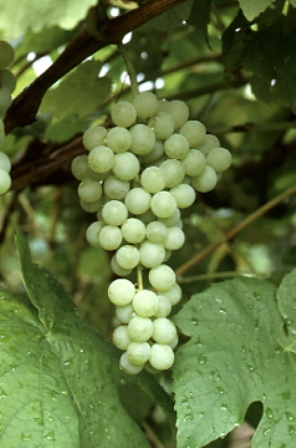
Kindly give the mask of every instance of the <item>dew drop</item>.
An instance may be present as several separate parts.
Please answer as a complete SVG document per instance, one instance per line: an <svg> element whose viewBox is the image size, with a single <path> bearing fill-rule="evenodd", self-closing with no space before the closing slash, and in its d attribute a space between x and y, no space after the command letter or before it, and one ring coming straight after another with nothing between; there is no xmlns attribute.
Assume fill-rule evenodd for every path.
<svg viewBox="0 0 296 448"><path fill-rule="evenodd" d="M217 389L219 394L223 395L225 392L223 388L219 387Z"/></svg>
<svg viewBox="0 0 296 448"><path fill-rule="evenodd" d="M288 391L281 394L281 395L283 399L287 401L291 399L291 392Z"/></svg>
<svg viewBox="0 0 296 448"><path fill-rule="evenodd" d="M32 438L32 434L30 433L22 433L21 436L21 440L25 442L30 441Z"/></svg>
<svg viewBox="0 0 296 448"><path fill-rule="evenodd" d="M222 314L227 314L226 310L222 308L220 308L219 312Z"/></svg>
<svg viewBox="0 0 296 448"><path fill-rule="evenodd" d="M294 415L289 412L286 412L286 417L289 422L293 422L295 419Z"/></svg>
<svg viewBox="0 0 296 448"><path fill-rule="evenodd" d="M192 318L191 321L192 325L197 326L199 323L198 319L194 318Z"/></svg>
<svg viewBox="0 0 296 448"><path fill-rule="evenodd" d="M183 419L184 422L189 421L193 421L194 418L192 413L189 413L185 414L185 415Z"/></svg>
<svg viewBox="0 0 296 448"><path fill-rule="evenodd" d="M274 416L273 412L272 412L271 408L267 408L265 411L265 413L268 419L272 419Z"/></svg>
<svg viewBox="0 0 296 448"><path fill-rule="evenodd" d="M208 358L204 355L203 354L199 355L197 359L198 359L198 363L202 365L206 363L207 359Z"/></svg>

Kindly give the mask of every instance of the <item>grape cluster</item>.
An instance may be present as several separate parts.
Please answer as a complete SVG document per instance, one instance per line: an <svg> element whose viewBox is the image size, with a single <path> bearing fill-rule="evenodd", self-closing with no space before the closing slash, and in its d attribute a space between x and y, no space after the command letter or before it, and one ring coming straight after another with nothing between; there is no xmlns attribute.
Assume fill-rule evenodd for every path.
<svg viewBox="0 0 296 448"><path fill-rule="evenodd" d="M121 325L113 332L113 343L124 352L119 362L122 369L131 374L136 374L146 366L158 370L166 370L172 366L174 359L174 349L178 342L178 336L175 325L168 317L173 306L180 301L182 293L172 268L166 264L172 251L180 249L185 241L180 210L190 207L195 202L196 192L208 192L214 188L222 171L226 170L231 164L231 155L227 149L222 148L214 135L207 134L204 125L198 121L189 121L189 107L182 101L160 101L152 92L142 92L135 97L133 103L122 101L115 104L110 115L115 126L108 130L101 126L92 127L83 134L83 144L90 154L77 156L72 163L72 172L79 181L78 192L82 208L89 212L97 212L97 220L90 225L86 232L87 241L92 245L114 253L111 263L112 270L119 277L110 284L107 295L116 308L116 316ZM137 286L126 277L137 268L138 280ZM147 269L147 286L143 285L142 272Z"/></svg>
<svg viewBox="0 0 296 448"><path fill-rule="evenodd" d="M6 112L12 101L12 93L16 85L16 81L14 76L7 68L12 62L14 58L14 50L8 42L4 41L0 41L0 149L3 145L5 140L5 132L3 120L5 116ZM0 194L6 193L9 189L11 185L11 179L9 174L11 169L11 165L9 157L4 152L0 151Z"/></svg>

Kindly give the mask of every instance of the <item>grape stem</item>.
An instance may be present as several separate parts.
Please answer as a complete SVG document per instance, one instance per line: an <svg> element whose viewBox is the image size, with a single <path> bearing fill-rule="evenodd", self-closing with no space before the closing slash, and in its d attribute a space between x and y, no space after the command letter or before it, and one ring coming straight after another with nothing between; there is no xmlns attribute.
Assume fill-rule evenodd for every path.
<svg viewBox="0 0 296 448"><path fill-rule="evenodd" d="M134 67L129 58L126 51L125 47L122 43L118 43L118 48L121 53L125 63L130 80L131 90L133 97L136 97L139 93L139 91L137 81L137 74Z"/></svg>
<svg viewBox="0 0 296 448"><path fill-rule="evenodd" d="M137 276L138 290L143 290L143 281L142 268L139 264L137 267Z"/></svg>

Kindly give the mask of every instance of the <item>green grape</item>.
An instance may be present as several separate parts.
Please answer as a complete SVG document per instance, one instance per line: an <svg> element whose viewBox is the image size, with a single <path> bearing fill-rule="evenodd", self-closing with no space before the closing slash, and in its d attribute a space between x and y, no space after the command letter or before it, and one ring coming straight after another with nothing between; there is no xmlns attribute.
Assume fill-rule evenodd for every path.
<svg viewBox="0 0 296 448"><path fill-rule="evenodd" d="M8 109L12 102L11 92L7 86L4 85L0 87L0 109L4 111L5 111Z"/></svg>
<svg viewBox="0 0 296 448"><path fill-rule="evenodd" d="M166 188L172 188L177 186L181 183L183 182L185 175L185 168L183 164L183 163L178 160L172 159L171 159L163 161L159 167L162 178L163 177L165 184Z"/></svg>
<svg viewBox="0 0 296 448"><path fill-rule="evenodd" d="M166 370L170 368L173 364L174 362L174 353L172 349L168 345L164 345L156 343L154 344L153 344L151 348L151 352L149 360L151 366L158 370Z"/></svg>
<svg viewBox="0 0 296 448"><path fill-rule="evenodd" d="M121 306L117 306L115 312L116 316L119 321L123 323L128 324L131 319L135 315L134 310L132 304L127 304L129 305Z"/></svg>
<svg viewBox="0 0 296 448"><path fill-rule="evenodd" d="M164 261L165 255L165 249L163 245L159 243L153 243L149 241L144 241L141 245L139 249L140 258L140 262L143 266L147 268L151 268L159 265Z"/></svg>
<svg viewBox="0 0 296 448"><path fill-rule="evenodd" d="M166 218L159 218L159 221L165 225L167 227L177 226L180 224L181 220L181 214L179 209L177 207L176 209L172 215L170 217Z"/></svg>
<svg viewBox="0 0 296 448"><path fill-rule="evenodd" d="M164 241L163 242L164 248L170 251L172 251L180 249L183 245L185 241L185 235L183 231L183 230L178 227L169 227L167 231L167 235Z"/></svg>
<svg viewBox="0 0 296 448"><path fill-rule="evenodd" d="M103 207L102 212L102 217L104 221L108 224L112 226L119 226L123 224L126 220L128 216L128 211L126 207L121 201L117 200L110 200L110 201L106 203Z"/></svg>
<svg viewBox="0 0 296 448"><path fill-rule="evenodd" d="M153 150L148 154L141 156L139 156L139 159L141 163L149 163L158 161L162 156L164 153L164 147L163 143L159 140L158 139L155 143Z"/></svg>
<svg viewBox="0 0 296 448"><path fill-rule="evenodd" d="M120 358L119 363L120 368L126 373L132 375L134 375L140 373L144 366L144 364L138 365L132 363L128 358L127 352L124 352Z"/></svg>
<svg viewBox="0 0 296 448"><path fill-rule="evenodd" d="M196 197L196 194L194 188L187 184L181 184L176 187L171 189L170 188L170 192L176 201L178 209L182 209L187 208L191 206L195 201Z"/></svg>
<svg viewBox="0 0 296 448"><path fill-rule="evenodd" d="M165 187L165 183L163 178L161 175L159 167L153 166L144 169L141 175L140 179L143 189L150 193L156 193L163 190Z"/></svg>
<svg viewBox="0 0 296 448"><path fill-rule="evenodd" d="M153 323L154 327L152 337L154 341L160 344L169 344L173 341L177 334L177 331L175 326L173 322L169 319L165 317L161 318L156 318Z"/></svg>
<svg viewBox="0 0 296 448"><path fill-rule="evenodd" d="M139 263L140 259L140 254L138 249L132 245L123 245L117 250L116 257L116 261L120 267L127 270L135 268Z"/></svg>
<svg viewBox="0 0 296 448"><path fill-rule="evenodd" d="M204 140L199 146L197 149L198 149L205 155L207 155L210 149L217 148L215 147L220 147L220 142L218 138L214 135L210 134L206 134Z"/></svg>
<svg viewBox="0 0 296 448"><path fill-rule="evenodd" d="M165 224L159 221L152 221L147 225L146 232L147 239L153 243L160 243L164 241L166 237L167 233L167 228Z"/></svg>
<svg viewBox="0 0 296 448"><path fill-rule="evenodd" d="M84 201L80 199L80 205L82 209L88 213L96 213L102 208L103 202L102 198L100 198L100 199L94 202L90 203Z"/></svg>
<svg viewBox="0 0 296 448"><path fill-rule="evenodd" d="M169 192L165 191L161 191L153 195L151 200L151 204L150 204L152 212L158 217L161 218L167 218L171 216L175 211L177 207L176 201L175 200L173 196Z"/></svg>
<svg viewBox="0 0 296 448"><path fill-rule="evenodd" d="M5 193L10 189L11 185L11 178L10 176L4 169L0 168L0 194L4 194Z"/></svg>
<svg viewBox="0 0 296 448"><path fill-rule="evenodd" d="M172 100L174 101L170 101L167 108L167 112L173 117L175 124L175 130L179 130L187 121L189 116L189 109L186 103L182 101L178 100Z"/></svg>
<svg viewBox="0 0 296 448"><path fill-rule="evenodd" d="M97 127L92 127L86 130L83 135L83 139L82 141L85 148L89 151L90 151L94 148L99 146L104 145L105 139L107 135L107 129L101 126L95 126Z"/></svg>
<svg viewBox="0 0 296 448"><path fill-rule="evenodd" d="M114 250L115 250L121 245L122 241L122 233L120 228L116 226L113 226L107 225L100 231L99 236L99 242L102 248L109 251Z"/></svg>
<svg viewBox="0 0 296 448"><path fill-rule="evenodd" d="M136 124L129 131L132 138L132 143L130 149L131 152L138 155L145 155L150 153L154 148L156 141L155 135L149 126L142 124Z"/></svg>
<svg viewBox="0 0 296 448"><path fill-rule="evenodd" d="M10 172L11 168L11 162L8 156L4 153L0 151L0 168L8 173Z"/></svg>
<svg viewBox="0 0 296 448"><path fill-rule="evenodd" d="M159 112L157 115L149 120L148 124L153 130L156 138L161 140L165 140L167 139L173 134L174 130L175 124L174 120L172 116L165 112Z"/></svg>
<svg viewBox="0 0 296 448"><path fill-rule="evenodd" d="M149 340L152 335L153 331L153 323L151 319L138 316L133 316L135 317L132 317L128 324L128 329L129 335L133 341L138 342L145 342Z"/></svg>
<svg viewBox="0 0 296 448"><path fill-rule="evenodd" d="M2 86L6 86L12 94L16 86L16 79L14 75L9 70L3 69L4 70L0 70L0 85Z"/></svg>
<svg viewBox="0 0 296 448"><path fill-rule="evenodd" d="M180 301L182 297L182 290L180 286L176 283L174 283L172 287L166 291L162 292L161 291L161 295L167 298L170 302L172 306L173 306L180 302Z"/></svg>
<svg viewBox="0 0 296 448"><path fill-rule="evenodd" d="M13 48L8 42L1 40L0 41L0 69L3 69L7 67L13 62L14 58L14 52Z"/></svg>
<svg viewBox="0 0 296 448"><path fill-rule="evenodd" d="M199 176L191 178L191 185L198 191L204 193L208 192L214 189L217 183L217 175L215 171L211 166L207 165L206 165L204 170Z"/></svg>
<svg viewBox="0 0 296 448"><path fill-rule="evenodd" d="M138 291L135 295L132 304L134 310L137 315L141 317L146 317L146 318L154 316L157 312L159 307L159 301L158 297L154 292L149 290L144 289Z"/></svg>
<svg viewBox="0 0 296 448"><path fill-rule="evenodd" d="M104 226L106 224L102 221L95 221L89 225L86 231L86 239L90 245L94 246L95 247L101 247L100 243L99 242L99 236L100 232Z"/></svg>
<svg viewBox="0 0 296 448"><path fill-rule="evenodd" d="M128 347L127 350L127 355L130 362L137 365L142 365L147 362L150 356L151 350L150 346L148 342L131 342Z"/></svg>
<svg viewBox="0 0 296 448"><path fill-rule="evenodd" d="M116 279L110 283L108 290L108 298L114 305L119 306L123 306L127 305L131 303L135 294L135 288L133 284L130 280L124 279Z"/></svg>
<svg viewBox="0 0 296 448"><path fill-rule="evenodd" d="M134 244L140 243L145 238L146 234L146 227L144 223L139 219L135 218L128 218L123 224L121 228L123 237L127 242Z"/></svg>
<svg viewBox="0 0 296 448"><path fill-rule="evenodd" d="M186 138L189 144L190 148L195 148L202 144L205 138L206 132L205 126L200 122L198 121L187 121L181 128L179 132L182 135Z"/></svg>
<svg viewBox="0 0 296 448"><path fill-rule="evenodd" d="M133 104L137 112L138 117L143 118L141 119L146 119L153 116L157 114L159 107L159 102L156 96L156 95L151 92L142 92L137 95L136 96L133 101Z"/></svg>
<svg viewBox="0 0 296 448"><path fill-rule="evenodd" d="M140 170L140 165L138 159L135 155L130 152L126 152L121 154L116 154L114 164L112 170L115 176L119 179L125 181L131 181L136 177Z"/></svg>
<svg viewBox="0 0 296 448"><path fill-rule="evenodd" d="M196 149L190 149L190 150L187 156L183 159L182 158L182 163L184 166L185 170L185 174L189 176L194 177L198 176L204 169L206 165L206 158L202 152Z"/></svg>
<svg viewBox="0 0 296 448"><path fill-rule="evenodd" d="M115 161L115 157L113 151L107 146L102 145L96 147L91 150L88 156L88 163L90 167L94 172L99 173L105 173L111 170L113 166Z"/></svg>
<svg viewBox="0 0 296 448"><path fill-rule="evenodd" d="M231 154L227 149L220 147L216 147L218 148L213 148L209 150L206 160L207 160L207 164L210 166L218 173L222 172L226 170L231 166L232 158Z"/></svg>
<svg viewBox="0 0 296 448"><path fill-rule="evenodd" d="M149 272L148 276L150 284L158 291L167 291L172 288L172 287L175 283L176 279L175 274L171 267L167 266L169 265L162 264L162 265L152 268Z"/></svg>
<svg viewBox="0 0 296 448"><path fill-rule="evenodd" d="M163 295L158 295L159 305L157 312L155 313L155 317L159 317L158 318L162 317L166 317L171 313L172 307L172 306L169 299Z"/></svg>
<svg viewBox="0 0 296 448"><path fill-rule="evenodd" d="M117 200L124 199L130 188L130 183L127 181L119 180L116 176L112 175L108 177L107 177L105 181L104 180L103 189L105 194L111 199L115 199Z"/></svg>
<svg viewBox="0 0 296 448"><path fill-rule="evenodd" d="M132 137L130 133L126 128L120 127L115 127L111 129L110 129L107 135L107 144L110 149L115 153L122 153L130 149L132 142Z"/></svg>
<svg viewBox="0 0 296 448"><path fill-rule="evenodd" d="M78 190L78 194L81 200L82 200L87 203L92 203L98 201L101 197L103 192L101 183L99 181L92 179L87 178L83 180L79 183Z"/></svg>
<svg viewBox="0 0 296 448"><path fill-rule="evenodd" d="M114 345L121 350L127 350L128 346L132 342L130 337L128 333L128 330L127 325L123 325L116 328L113 333L112 338Z"/></svg>
<svg viewBox="0 0 296 448"><path fill-rule="evenodd" d="M151 199L151 195L143 189L139 187L130 190L127 194L124 201L126 206L130 213L137 215L145 213L149 208Z"/></svg>
<svg viewBox="0 0 296 448"><path fill-rule="evenodd" d="M73 175L77 180L81 180L81 181L87 178L93 178L97 180L101 179L100 178L100 174L95 172L90 169L88 162L88 156L84 154L85 155L80 155L76 157L72 160L71 166L71 170Z"/></svg>
<svg viewBox="0 0 296 448"><path fill-rule="evenodd" d="M133 124L136 120L137 116L137 112L135 107L131 103L124 101L118 101L113 107L111 111L111 116L113 123L117 126L124 127L122 128L127 128L133 125Z"/></svg>
<svg viewBox="0 0 296 448"><path fill-rule="evenodd" d="M188 155L189 151L189 144L187 140L183 135L177 134L172 134L164 143L164 151L167 156L173 159L182 159L186 157Z"/></svg>
<svg viewBox="0 0 296 448"><path fill-rule="evenodd" d="M116 255L114 255L111 260L110 266L112 271L118 276L121 277L125 277L129 275L132 271L132 269L125 269L120 266L119 265L116 260Z"/></svg>

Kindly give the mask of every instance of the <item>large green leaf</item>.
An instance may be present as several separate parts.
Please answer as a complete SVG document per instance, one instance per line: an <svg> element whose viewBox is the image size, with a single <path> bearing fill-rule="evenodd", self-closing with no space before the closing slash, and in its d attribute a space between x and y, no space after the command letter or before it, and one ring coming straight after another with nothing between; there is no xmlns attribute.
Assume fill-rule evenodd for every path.
<svg viewBox="0 0 296 448"><path fill-rule="evenodd" d="M118 368L118 357L117 350L90 328L86 327L76 315L70 299L53 277L41 268L32 264L26 241L22 234L18 234L17 243L20 251L24 282L29 296L13 294L3 290L0 295L1 301L0 331L1 361L0 365L1 379L0 383L1 397L0 403L1 421L0 445L8 448L31 447L29 448L51 447L68 448L129 447L142 448L150 446L144 435L122 406L118 391L128 380Z"/></svg>
<svg viewBox="0 0 296 448"><path fill-rule="evenodd" d="M33 1L29 0L12 0L8 1L4 0L0 0L0 30L9 38L16 38L23 34L30 28L36 31L48 26L57 25L65 29L72 29L80 20L84 19L89 8L97 3L97 0L58 0L60 1L52 0Z"/></svg>
<svg viewBox="0 0 296 448"><path fill-rule="evenodd" d="M242 10L246 18L250 21L251 21L261 14L263 12L269 7L273 4L274 0L239 0L239 3Z"/></svg>
<svg viewBox="0 0 296 448"><path fill-rule="evenodd" d="M112 82L108 77L99 78L98 74L102 66L101 61L87 61L79 66L63 79L59 85L47 91L40 106L40 112L53 112L54 120L58 121L68 116L75 115L79 117L85 117L97 107L109 96L111 89Z"/></svg>
<svg viewBox="0 0 296 448"><path fill-rule="evenodd" d="M251 403L261 401L263 405L263 415L252 441L252 448L290 448L294 446L296 434L296 393L295 314L295 293L291 296L291 287L295 283L296 271L285 279L279 293L280 308L285 310L285 321L278 309L276 298L276 288L266 281L261 282L251 279L237 279L214 285L204 292L194 296L177 315L175 320L183 332L192 338L177 351L174 372L174 389L176 396L176 408L178 416L178 448L199 448L217 438L225 435L244 420L246 410ZM284 321L289 322L289 326L285 329Z"/></svg>

